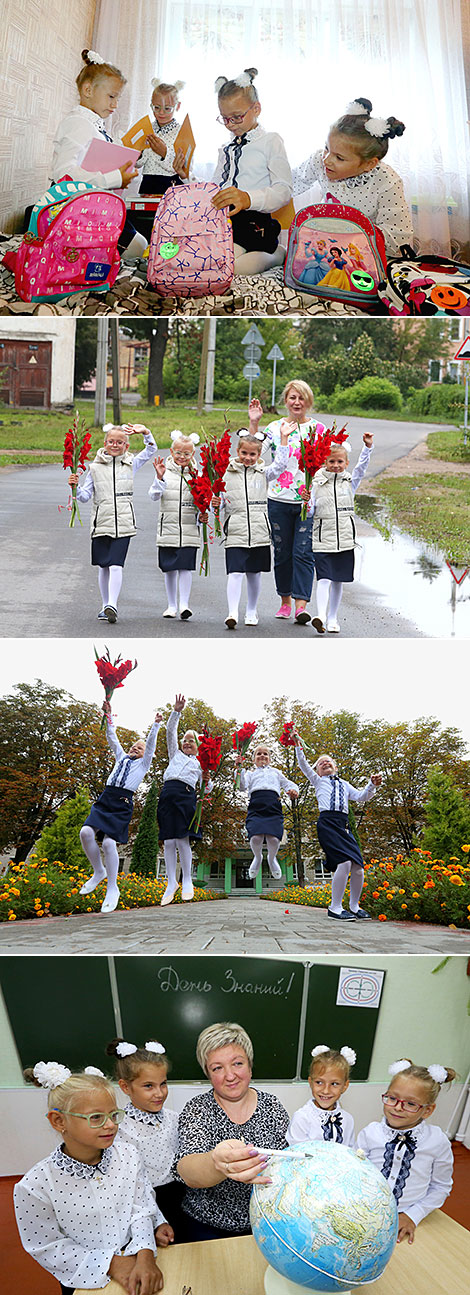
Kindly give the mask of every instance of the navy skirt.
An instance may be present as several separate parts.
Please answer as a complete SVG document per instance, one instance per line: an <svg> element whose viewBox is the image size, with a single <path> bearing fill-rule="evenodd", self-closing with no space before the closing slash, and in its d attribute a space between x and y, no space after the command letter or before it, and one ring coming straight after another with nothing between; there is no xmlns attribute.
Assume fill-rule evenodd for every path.
<svg viewBox="0 0 470 1295"><path fill-rule="evenodd" d="M200 828L197 832L189 828L195 813L197 801L196 792L194 788L178 779L164 781L157 808L157 816L160 840L163 842L168 839L183 839L188 836L193 840L200 841L203 835Z"/></svg>
<svg viewBox="0 0 470 1295"><path fill-rule="evenodd" d="M326 868L330 871L334 871L339 864L350 860L363 868L363 860L359 846L349 826L349 819L347 814L343 812L322 810L317 821L317 831L319 842L326 856Z"/></svg>
<svg viewBox="0 0 470 1295"><path fill-rule="evenodd" d="M349 583L354 581L354 549L334 553L314 552L315 567L317 580L326 579L336 582Z"/></svg>
<svg viewBox="0 0 470 1295"><path fill-rule="evenodd" d="M166 546L159 546L158 553L158 558L159 568L164 572L170 572L182 570L187 570L194 571L196 566L196 559L198 550L196 546L186 546L181 548Z"/></svg>
<svg viewBox="0 0 470 1295"><path fill-rule="evenodd" d="M91 564L103 567L114 565L123 567L125 563L131 536L113 538L106 536L100 536L92 539L91 552Z"/></svg>
<svg viewBox="0 0 470 1295"><path fill-rule="evenodd" d="M126 788L106 785L98 799L93 805L84 825L92 827L98 840L102 841L104 834L120 844L126 844L128 840L128 832L133 810L133 797L134 793Z"/></svg>
<svg viewBox="0 0 470 1295"><path fill-rule="evenodd" d="M269 790L259 790L251 794L245 823L249 839L257 834L263 836L270 835L281 841L284 829L283 813L280 797L276 792Z"/></svg>
<svg viewBox="0 0 470 1295"><path fill-rule="evenodd" d="M251 548L238 546L225 548L225 562L227 574L238 572L238 573L253 574L263 572L269 572L271 568L271 547L269 544Z"/></svg>

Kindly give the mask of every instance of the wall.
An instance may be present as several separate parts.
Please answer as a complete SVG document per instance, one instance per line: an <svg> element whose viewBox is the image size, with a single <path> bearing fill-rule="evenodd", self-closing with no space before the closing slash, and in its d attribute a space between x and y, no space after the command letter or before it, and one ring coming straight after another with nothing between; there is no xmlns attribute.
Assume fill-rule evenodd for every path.
<svg viewBox="0 0 470 1295"><path fill-rule="evenodd" d="M68 0L66 8L61 0L3 0L0 39L0 53L4 77L0 106L0 228L8 234L21 227L25 207L35 201L47 189L54 136L59 121L77 102L75 79L82 65L81 50L91 46L96 0Z"/></svg>
<svg viewBox="0 0 470 1295"><path fill-rule="evenodd" d="M76 319L62 317L56 320L25 317L19 317L15 320L4 318L0 321L0 338L30 340L52 341L51 405L73 402L74 382L74 364Z"/></svg>

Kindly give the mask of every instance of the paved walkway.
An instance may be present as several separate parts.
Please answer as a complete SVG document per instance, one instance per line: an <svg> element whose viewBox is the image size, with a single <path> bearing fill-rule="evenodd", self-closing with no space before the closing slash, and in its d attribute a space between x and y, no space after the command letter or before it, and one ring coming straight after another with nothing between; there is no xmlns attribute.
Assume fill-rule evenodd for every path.
<svg viewBox="0 0 470 1295"><path fill-rule="evenodd" d="M0 954L38 955L43 954L147 954L156 955L198 953L223 954L304 955L309 958L313 953L350 954L453 954L470 955L470 933L436 926L372 921L340 924L329 919L325 910L248 898L221 901L117 912L111 915L92 914L8 923L0 926Z"/></svg>

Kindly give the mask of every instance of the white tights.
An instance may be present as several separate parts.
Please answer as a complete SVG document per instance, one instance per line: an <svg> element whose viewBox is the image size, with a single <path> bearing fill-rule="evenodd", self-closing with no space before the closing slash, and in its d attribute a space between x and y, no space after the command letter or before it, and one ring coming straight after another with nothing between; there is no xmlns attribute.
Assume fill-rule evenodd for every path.
<svg viewBox="0 0 470 1295"><path fill-rule="evenodd" d="M237 620L242 587L243 577L243 572L235 572L229 574L227 578L227 596L229 615ZM246 573L247 593L247 600L246 611L247 615L253 615L256 613L261 584L261 573Z"/></svg>
<svg viewBox="0 0 470 1295"><path fill-rule="evenodd" d="M179 611L186 610L189 606L189 601L192 583L192 571L184 569L178 571L166 572L164 577L169 609L176 611L178 607L178 576L179 578Z"/></svg>
<svg viewBox="0 0 470 1295"><path fill-rule="evenodd" d="M325 579L321 579L317 581L316 594L317 608L318 616L324 625L326 622L328 609L329 620L336 620L343 592L343 586L342 582L336 582Z"/></svg>
<svg viewBox="0 0 470 1295"><path fill-rule="evenodd" d="M90 894L106 876L107 886L105 902L119 895L117 880L119 865L119 859L116 842L109 837L105 835L102 844L103 859L93 828L85 824L80 831L80 840L84 851L93 869L93 875L80 890L80 894Z"/></svg>
<svg viewBox="0 0 470 1295"><path fill-rule="evenodd" d="M249 275L258 274L272 267L282 265L286 255L286 249L280 245L271 254L261 251L252 251L246 252L241 245L234 243L234 254L235 260L234 271L235 275Z"/></svg>
<svg viewBox="0 0 470 1295"><path fill-rule="evenodd" d="M350 908L352 912L357 912L364 882L364 869L354 862L346 861L337 865L332 878L332 896L330 908L335 913L339 914L342 910L342 902L348 879L350 873Z"/></svg>
<svg viewBox="0 0 470 1295"><path fill-rule="evenodd" d="M122 585L123 573L123 568L120 566L112 566L98 567L98 579L103 608L110 605L117 609L118 599Z"/></svg>
<svg viewBox="0 0 470 1295"><path fill-rule="evenodd" d="M277 854L280 844L280 839L271 835L266 835L267 851L267 859L270 870L272 873L272 865L276 862ZM255 835L250 838L250 846L253 852L254 860L257 865L258 872L262 864L262 853L264 836L260 835Z"/></svg>
<svg viewBox="0 0 470 1295"><path fill-rule="evenodd" d="M177 862L177 853L179 856L182 873L182 886L183 890L191 887L191 876L192 854L189 837L180 839L171 838L164 841L164 854L167 878L167 889L172 890L176 890L177 884L176 876Z"/></svg>

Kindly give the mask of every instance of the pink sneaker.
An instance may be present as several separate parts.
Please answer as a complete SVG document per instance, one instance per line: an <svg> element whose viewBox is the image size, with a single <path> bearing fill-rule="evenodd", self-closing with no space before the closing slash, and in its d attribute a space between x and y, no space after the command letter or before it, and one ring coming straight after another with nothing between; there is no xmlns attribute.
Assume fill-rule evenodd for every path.
<svg viewBox="0 0 470 1295"><path fill-rule="evenodd" d="M276 613L276 618L285 619L290 618L291 612L291 606L286 604L282 604Z"/></svg>

